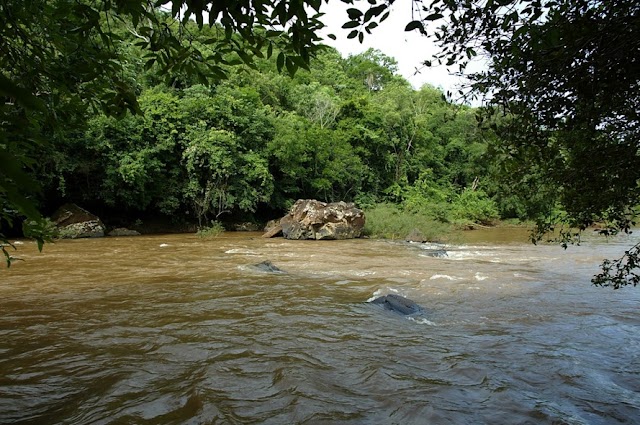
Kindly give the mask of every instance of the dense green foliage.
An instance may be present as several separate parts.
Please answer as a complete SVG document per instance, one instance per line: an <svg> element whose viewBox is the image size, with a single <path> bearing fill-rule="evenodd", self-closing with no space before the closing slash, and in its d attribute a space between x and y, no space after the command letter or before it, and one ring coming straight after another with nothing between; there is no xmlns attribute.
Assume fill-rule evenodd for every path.
<svg viewBox="0 0 640 425"><path fill-rule="evenodd" d="M41 201L50 209L65 201L74 201L98 211L107 209L132 218L156 213L205 225L212 220L229 220L244 214L280 214L298 198L314 198L327 201L347 200L370 206L380 202L392 202L412 213L424 214L439 222L470 222L489 223L499 218L500 195L487 184L492 164L486 153L493 133L478 129L474 109L449 103L439 90L426 86L417 91L395 73L395 60L373 50L346 59L328 48L311 63L310 71L299 71L293 79L279 74L274 58L255 61L259 69L229 70L230 78L212 86L184 83L177 87L161 82L155 85L145 69L139 68L136 80L151 82L142 86L138 101L142 113L118 119L102 113L87 114L85 124L57 130L48 149L37 156L36 175L47 196Z"/></svg>

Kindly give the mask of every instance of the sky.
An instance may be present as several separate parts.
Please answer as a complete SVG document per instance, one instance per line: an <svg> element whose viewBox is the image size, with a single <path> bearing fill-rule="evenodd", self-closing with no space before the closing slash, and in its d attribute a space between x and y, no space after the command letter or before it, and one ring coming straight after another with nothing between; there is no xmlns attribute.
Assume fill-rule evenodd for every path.
<svg viewBox="0 0 640 425"><path fill-rule="evenodd" d="M341 2L332 2L323 5L321 11L327 14L321 18L327 28L323 33L326 44L335 48L345 57L351 54L359 54L370 48L378 49L388 56L395 58L398 63L399 73L405 78L417 89L426 83L444 90L454 92L461 81L459 77L450 75L445 66L440 66L428 68L422 66L422 62L430 58L437 50L435 44L417 31L405 32L404 27L412 20L411 9L411 0L397 0L392 7L389 17L370 33L365 35L362 45L357 39L347 39L347 35L352 30L345 30L340 27L349 20L345 9L355 6L345 4ZM362 5L356 3L355 8L362 8L367 6L366 1ZM325 35L333 33L336 37L335 41ZM416 69L422 69L417 74Z"/></svg>

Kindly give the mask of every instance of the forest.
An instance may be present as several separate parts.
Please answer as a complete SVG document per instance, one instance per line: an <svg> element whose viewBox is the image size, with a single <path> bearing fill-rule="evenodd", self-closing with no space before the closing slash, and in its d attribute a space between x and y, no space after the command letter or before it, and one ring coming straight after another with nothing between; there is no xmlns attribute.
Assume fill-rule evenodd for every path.
<svg viewBox="0 0 640 425"><path fill-rule="evenodd" d="M125 61L124 72L138 93L140 113L114 117L94 108L76 109L61 128L53 128L36 156L33 174L42 190L38 205L46 215L65 202L74 202L100 215L107 223L127 225L150 218L164 217L177 225L190 222L204 228L213 222L261 221L281 215L300 197L328 201L353 201L363 209L390 208L399 212L419 215L433 221L466 225L473 223L491 224L500 219L529 219L553 205L553 198L532 200L528 193L525 201L516 188L496 180L504 161L490 149L501 142L489 126L479 126L476 108L449 102L442 91L429 85L416 90L397 73L395 60L374 49L346 58L327 46L310 63L309 70L300 69L293 77L277 70L277 54L256 61L255 66L229 66L227 78L213 85L202 85L195 76L185 74L160 75L157 65L146 62L133 34L122 23L118 48ZM197 30L201 42L216 36L216 27Z"/></svg>

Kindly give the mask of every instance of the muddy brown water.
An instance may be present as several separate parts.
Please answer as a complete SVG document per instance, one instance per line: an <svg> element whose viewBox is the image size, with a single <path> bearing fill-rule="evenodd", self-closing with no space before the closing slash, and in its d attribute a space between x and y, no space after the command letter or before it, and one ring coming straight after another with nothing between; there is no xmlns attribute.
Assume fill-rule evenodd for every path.
<svg viewBox="0 0 640 425"><path fill-rule="evenodd" d="M592 287L589 280L603 258L619 255L638 238L634 236L607 241L591 240L565 251L557 246L527 244L525 231L496 229L468 232L460 243L442 246L371 240L329 241L291 241L261 238L255 233L227 233L214 240L202 240L193 235L167 235L60 241L38 253L33 243L24 240L16 254L26 260L0 271L0 423L5 424L456 424L599 424L640 423L640 289L611 290ZM415 300L426 309L423 315L407 318L365 302L376 296L395 292ZM250 266L268 259L287 273L269 274ZM428 256L436 249L446 249L447 257Z"/></svg>

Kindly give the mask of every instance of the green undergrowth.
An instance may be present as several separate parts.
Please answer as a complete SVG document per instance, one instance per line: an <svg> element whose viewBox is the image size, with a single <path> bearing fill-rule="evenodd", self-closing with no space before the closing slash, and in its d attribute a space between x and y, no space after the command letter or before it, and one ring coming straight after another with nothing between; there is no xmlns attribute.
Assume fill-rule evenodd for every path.
<svg viewBox="0 0 640 425"><path fill-rule="evenodd" d="M214 238L218 236L223 233L225 229L222 224L218 221L212 221L210 226L203 227L199 228L196 233L200 238L205 239L209 239Z"/></svg>
<svg viewBox="0 0 640 425"><path fill-rule="evenodd" d="M450 224L440 222L422 213L410 212L404 211L393 205L389 204L378 204L366 210L366 222L364 230L365 235L373 238L394 239L405 239L412 231L417 230L424 236L425 240L433 242L442 242L448 240L452 234L454 229Z"/></svg>

